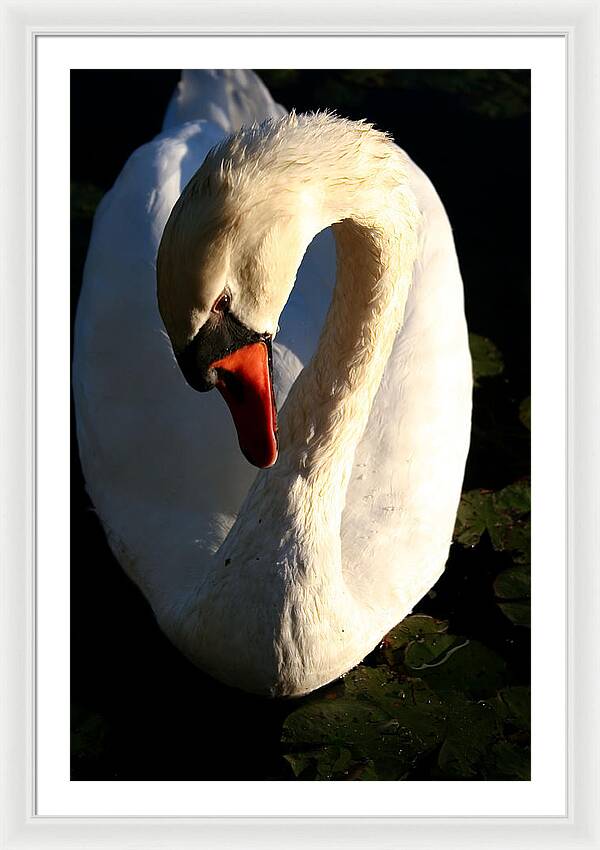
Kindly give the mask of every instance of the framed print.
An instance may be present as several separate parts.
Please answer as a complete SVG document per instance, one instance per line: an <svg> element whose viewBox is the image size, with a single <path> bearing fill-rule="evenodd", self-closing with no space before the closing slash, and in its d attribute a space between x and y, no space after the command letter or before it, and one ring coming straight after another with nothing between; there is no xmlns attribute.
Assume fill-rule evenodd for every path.
<svg viewBox="0 0 600 850"><path fill-rule="evenodd" d="M385 4L371 11L350 3L326 8L241 3L144 6L131 14L86 3L72 9L44 4L3 5L5 150L3 156L3 338L4 428L2 502L4 682L2 737L8 781L3 784L4 846L280 846L429 846L445 843L598 846L594 760L598 742L591 708L597 704L593 626L597 598L593 430L598 366L595 220L598 126L595 4L548 4L533 27L509 4ZM393 593L415 593L395 620L390 590L383 593L392 613L360 643L356 618L345 619L345 596L333 595L331 616L354 635L340 638L340 647L356 645L338 664L329 633L316 632L311 647L307 620L294 621L315 664L302 678L281 647L277 678L261 671L260 629L247 623L259 583L230 578L208 594L201 622L216 624L210 653L185 643L166 612L179 610L189 579L184 569L177 596L160 609L162 547L178 552L188 527L154 506L153 481L180 491L200 480L183 451L171 479L154 432L160 370L140 364L141 398L152 400L121 457L133 385L119 380L146 344L137 334L146 309L136 293L146 279L156 315L155 275L162 323L150 332L169 353L169 368L195 411L206 401L187 388L183 351L200 331L181 329L177 290L163 275L181 280L181 242L168 254L169 210L210 149L253 118L268 118L294 131L314 109L305 134L336 155L316 178L291 167L280 197L289 199L296 179L309 189L300 194L320 224L303 238L290 280L315 233L352 215L316 216L310 186L329 181L347 134L361 117L384 129L432 179L450 218L462 275L475 383L472 442L447 569L414 589L415 579L392 578ZM282 379L291 384L312 357L295 348L293 318L313 295L263 313L234 286L231 259L226 283L206 293L208 322L234 321L248 331L254 358L278 332L263 373L273 382L267 396L257 391L249 417L225 383L218 425L255 466L269 467L277 450L277 431L266 444L256 422L283 404ZM253 194L235 226L247 229L244 279L289 261L295 243L286 231L259 242L253 216L264 199ZM364 493L354 469L356 500L378 502L386 524L407 509L395 474L386 472L390 448L377 461L374 489ZM209 67L228 98L204 116L189 106ZM234 467L216 443L203 460L214 501ZM383 543L390 525L379 525L373 539L355 532L373 564L391 558ZM140 196L148 231L140 230L132 205L114 206L126 179ZM177 158L180 185L142 183L149 169L174 162ZM244 545L258 562L272 535L267 521ZM344 413L362 416L348 377L335 433L340 438ZM286 144L281 131L256 143L257 163ZM229 345L206 361L222 378L238 350ZM112 508L106 492L126 464L128 478ZM430 410L415 430L433 440L435 413ZM223 507L217 552L235 520ZM117 530L130 527L142 492L141 534ZM446 396L445 440L459 389ZM302 516L312 513L329 471L307 501ZM373 616L370 582L362 581L360 592ZM335 485L318 514L334 513ZM169 435L178 404L165 400ZM431 520L423 553L426 561L436 529ZM343 236L338 233L338 275L343 275ZM119 322L95 327L94 316L107 314ZM94 406L94 380L104 385L99 408ZM238 209L246 188L232 177ZM231 576L238 550L223 555ZM193 553L198 550L207 529L193 534ZM418 304L408 301L407 315L418 322ZM240 136L246 158L255 142ZM323 324L328 298L314 312ZM439 320L429 351L443 336ZM119 178L110 200L97 203ZM74 408L69 404L73 363ZM106 266L119 253L122 266Z"/></svg>

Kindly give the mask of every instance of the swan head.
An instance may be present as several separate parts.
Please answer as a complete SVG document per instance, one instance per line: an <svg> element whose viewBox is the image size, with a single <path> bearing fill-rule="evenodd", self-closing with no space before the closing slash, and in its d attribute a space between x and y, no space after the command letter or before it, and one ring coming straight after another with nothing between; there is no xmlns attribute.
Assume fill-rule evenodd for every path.
<svg viewBox="0 0 600 850"><path fill-rule="evenodd" d="M212 150L182 193L167 221L157 255L158 306L178 363L189 385L200 392L218 388L229 406L237 430L240 446L248 461L261 468L273 465L278 457L277 424L273 389L271 344L307 245L322 226L315 212L314 194L264 161L264 148L258 144L264 125L240 132Z"/></svg>

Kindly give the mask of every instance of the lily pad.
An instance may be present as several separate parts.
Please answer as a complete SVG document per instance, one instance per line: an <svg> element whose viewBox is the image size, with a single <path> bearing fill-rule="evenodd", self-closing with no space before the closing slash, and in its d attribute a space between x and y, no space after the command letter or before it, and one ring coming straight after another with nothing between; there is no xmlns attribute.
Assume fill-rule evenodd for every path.
<svg viewBox="0 0 600 850"><path fill-rule="evenodd" d="M388 633L385 638L385 643L390 645L396 649L406 645L412 641L422 639L425 635L439 634L447 631L448 625L447 621L437 619L428 615L416 614L408 616Z"/></svg>
<svg viewBox="0 0 600 850"><path fill-rule="evenodd" d="M307 778L322 780L329 780L346 771L355 764L352 754L348 749L335 745L326 745L320 749L310 750L297 754L289 753L284 756L292 768L296 777L303 778L303 774L308 774Z"/></svg>
<svg viewBox="0 0 600 850"><path fill-rule="evenodd" d="M501 721L493 703L479 702L456 707L450 715L446 736L438 755L438 766L444 775L449 778L469 779L478 775L477 764L494 741L495 736L499 733Z"/></svg>
<svg viewBox="0 0 600 850"><path fill-rule="evenodd" d="M530 579L529 572L522 564L518 566L502 571L497 577L494 583L494 590L495 594L499 599L508 600L518 600L526 598L528 599L530 594Z"/></svg>
<svg viewBox="0 0 600 850"><path fill-rule="evenodd" d="M419 681L442 699L449 691L456 691L477 699L496 694L497 690L505 684L506 664L500 656L480 642L447 633L447 622L420 615L411 615L392 631L399 646L392 654L386 647L390 635L386 636L382 646L385 660L393 667L405 690L405 679L414 687L414 681ZM381 681L376 693L386 693L385 682ZM410 638L402 642L398 638L401 628L404 635ZM358 667L352 675L357 676L362 668ZM431 698L431 693L427 693L427 698Z"/></svg>
<svg viewBox="0 0 600 850"><path fill-rule="evenodd" d="M499 491L475 490L464 493L461 499L453 538L462 545L473 547L479 543L483 534L487 532L493 547L496 551L510 553L513 564L498 575L494 583L494 590L500 609L508 619L516 625L530 626L530 488L528 482L522 481L506 487Z"/></svg>
<svg viewBox="0 0 600 850"><path fill-rule="evenodd" d="M523 554L523 560L521 564L516 557L514 566L503 571L498 575L494 583L494 590L500 608L504 614L514 625L530 627L530 568Z"/></svg>
<svg viewBox="0 0 600 850"><path fill-rule="evenodd" d="M474 688L477 696L491 692L503 683L504 665L500 658L481 644L447 633L447 622L420 615L413 615L408 617L386 637L382 645L385 660L403 676L422 679L436 692L455 690L467 692ZM459 658L454 656L465 652L466 656Z"/></svg>
<svg viewBox="0 0 600 850"><path fill-rule="evenodd" d="M498 654L477 641L461 639L455 644L454 653L451 649L441 663L434 663L429 666L421 667L416 671L432 690L442 696L451 691L462 693L475 700L493 696L506 682L506 664Z"/></svg>
<svg viewBox="0 0 600 850"><path fill-rule="evenodd" d="M421 640L412 642L406 649L404 659L407 666L413 671L423 671L444 664L450 656L452 648L456 650L460 647L460 639L453 635L442 634L429 635Z"/></svg>
<svg viewBox="0 0 600 850"><path fill-rule="evenodd" d="M463 545L472 547L478 544L483 533L487 532L496 551L512 551L518 562L527 562L529 558L530 538L529 514L530 510L530 490L528 482L518 482L499 491L475 490L465 492L460 501L453 539Z"/></svg>
<svg viewBox="0 0 600 850"><path fill-rule="evenodd" d="M517 745L505 740L494 742L487 753L481 769L486 779L508 779L525 781L531 779L530 756L529 748Z"/></svg>
<svg viewBox="0 0 600 850"><path fill-rule="evenodd" d="M491 340L477 334L469 333L469 345L472 361L474 383L477 386L482 378L492 377L501 374L504 369L504 365L501 353Z"/></svg>
<svg viewBox="0 0 600 850"><path fill-rule="evenodd" d="M513 686L502 689L498 694L498 697L506 718L509 718L513 724L524 731L529 731L530 727L531 700L529 687L521 686Z"/></svg>
<svg viewBox="0 0 600 850"><path fill-rule="evenodd" d="M289 749L286 758L297 776L312 775L316 778L399 779L406 775L422 756L440 744L444 737L446 722L443 703L423 682L400 683L388 668L370 668L362 666L348 674L345 680L346 697L334 700L320 699L307 702L287 717L284 725L282 741Z"/></svg>
<svg viewBox="0 0 600 850"><path fill-rule="evenodd" d="M433 618L412 616L393 631L396 644L394 667L361 665L345 676L343 695L331 689L308 699L285 719L282 739L288 762L298 779L394 780L408 778L424 759L433 757L437 764L435 775L447 779L480 777L482 757L495 740L501 740L505 720L523 716L526 699L520 692L506 687L499 693L505 683L505 663L496 653L479 643L440 631L446 624Z"/></svg>
<svg viewBox="0 0 600 850"><path fill-rule="evenodd" d="M531 623L531 610L529 601L522 600L511 602L498 602L499 607L504 614L514 625L526 627L530 627Z"/></svg>
<svg viewBox="0 0 600 850"><path fill-rule="evenodd" d="M386 661L391 665L404 660L404 654L399 652L413 642L421 642L429 635L441 635L447 631L448 622L424 615L410 615L387 634L381 646Z"/></svg>
<svg viewBox="0 0 600 850"><path fill-rule="evenodd" d="M522 424L529 430L531 430L531 401L530 397L526 397L521 403L519 407L519 418Z"/></svg>
<svg viewBox="0 0 600 850"><path fill-rule="evenodd" d="M454 540L465 546L473 547L479 543L482 535L495 520L490 491L480 490L472 490L464 493L460 501L454 533Z"/></svg>
<svg viewBox="0 0 600 850"><path fill-rule="evenodd" d="M499 510L521 514L528 513L530 510L531 499L530 486L528 481L521 481L510 485L493 494L495 504Z"/></svg>

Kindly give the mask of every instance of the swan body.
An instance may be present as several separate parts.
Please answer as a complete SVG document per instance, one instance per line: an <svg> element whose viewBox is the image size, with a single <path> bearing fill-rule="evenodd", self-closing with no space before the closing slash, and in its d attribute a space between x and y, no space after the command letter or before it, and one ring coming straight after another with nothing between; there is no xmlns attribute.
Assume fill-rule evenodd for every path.
<svg viewBox="0 0 600 850"><path fill-rule="evenodd" d="M117 559L147 597L164 632L195 664L230 685L266 695L301 695L329 682L361 661L441 576L447 557L461 488L470 433L471 375L460 273L446 212L429 180L389 138L367 125L326 115L286 116L251 72L185 72L159 137L135 152L96 213L77 316L73 373L79 447L87 487ZM231 416L218 392L197 393L187 384L175 358L226 319L213 308L225 291L231 319L261 339L274 338L272 380L279 421L279 456L274 466L258 471L242 457Z"/></svg>

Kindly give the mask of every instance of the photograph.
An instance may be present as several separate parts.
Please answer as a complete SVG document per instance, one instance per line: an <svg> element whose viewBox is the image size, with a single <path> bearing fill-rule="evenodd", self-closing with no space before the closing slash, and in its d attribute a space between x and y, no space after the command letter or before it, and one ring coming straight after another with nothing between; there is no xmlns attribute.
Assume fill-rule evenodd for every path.
<svg viewBox="0 0 600 850"><path fill-rule="evenodd" d="M531 74L529 69L224 69L70 69L70 271L71 277L70 780L526 781L531 779L531 592Z"/></svg>

